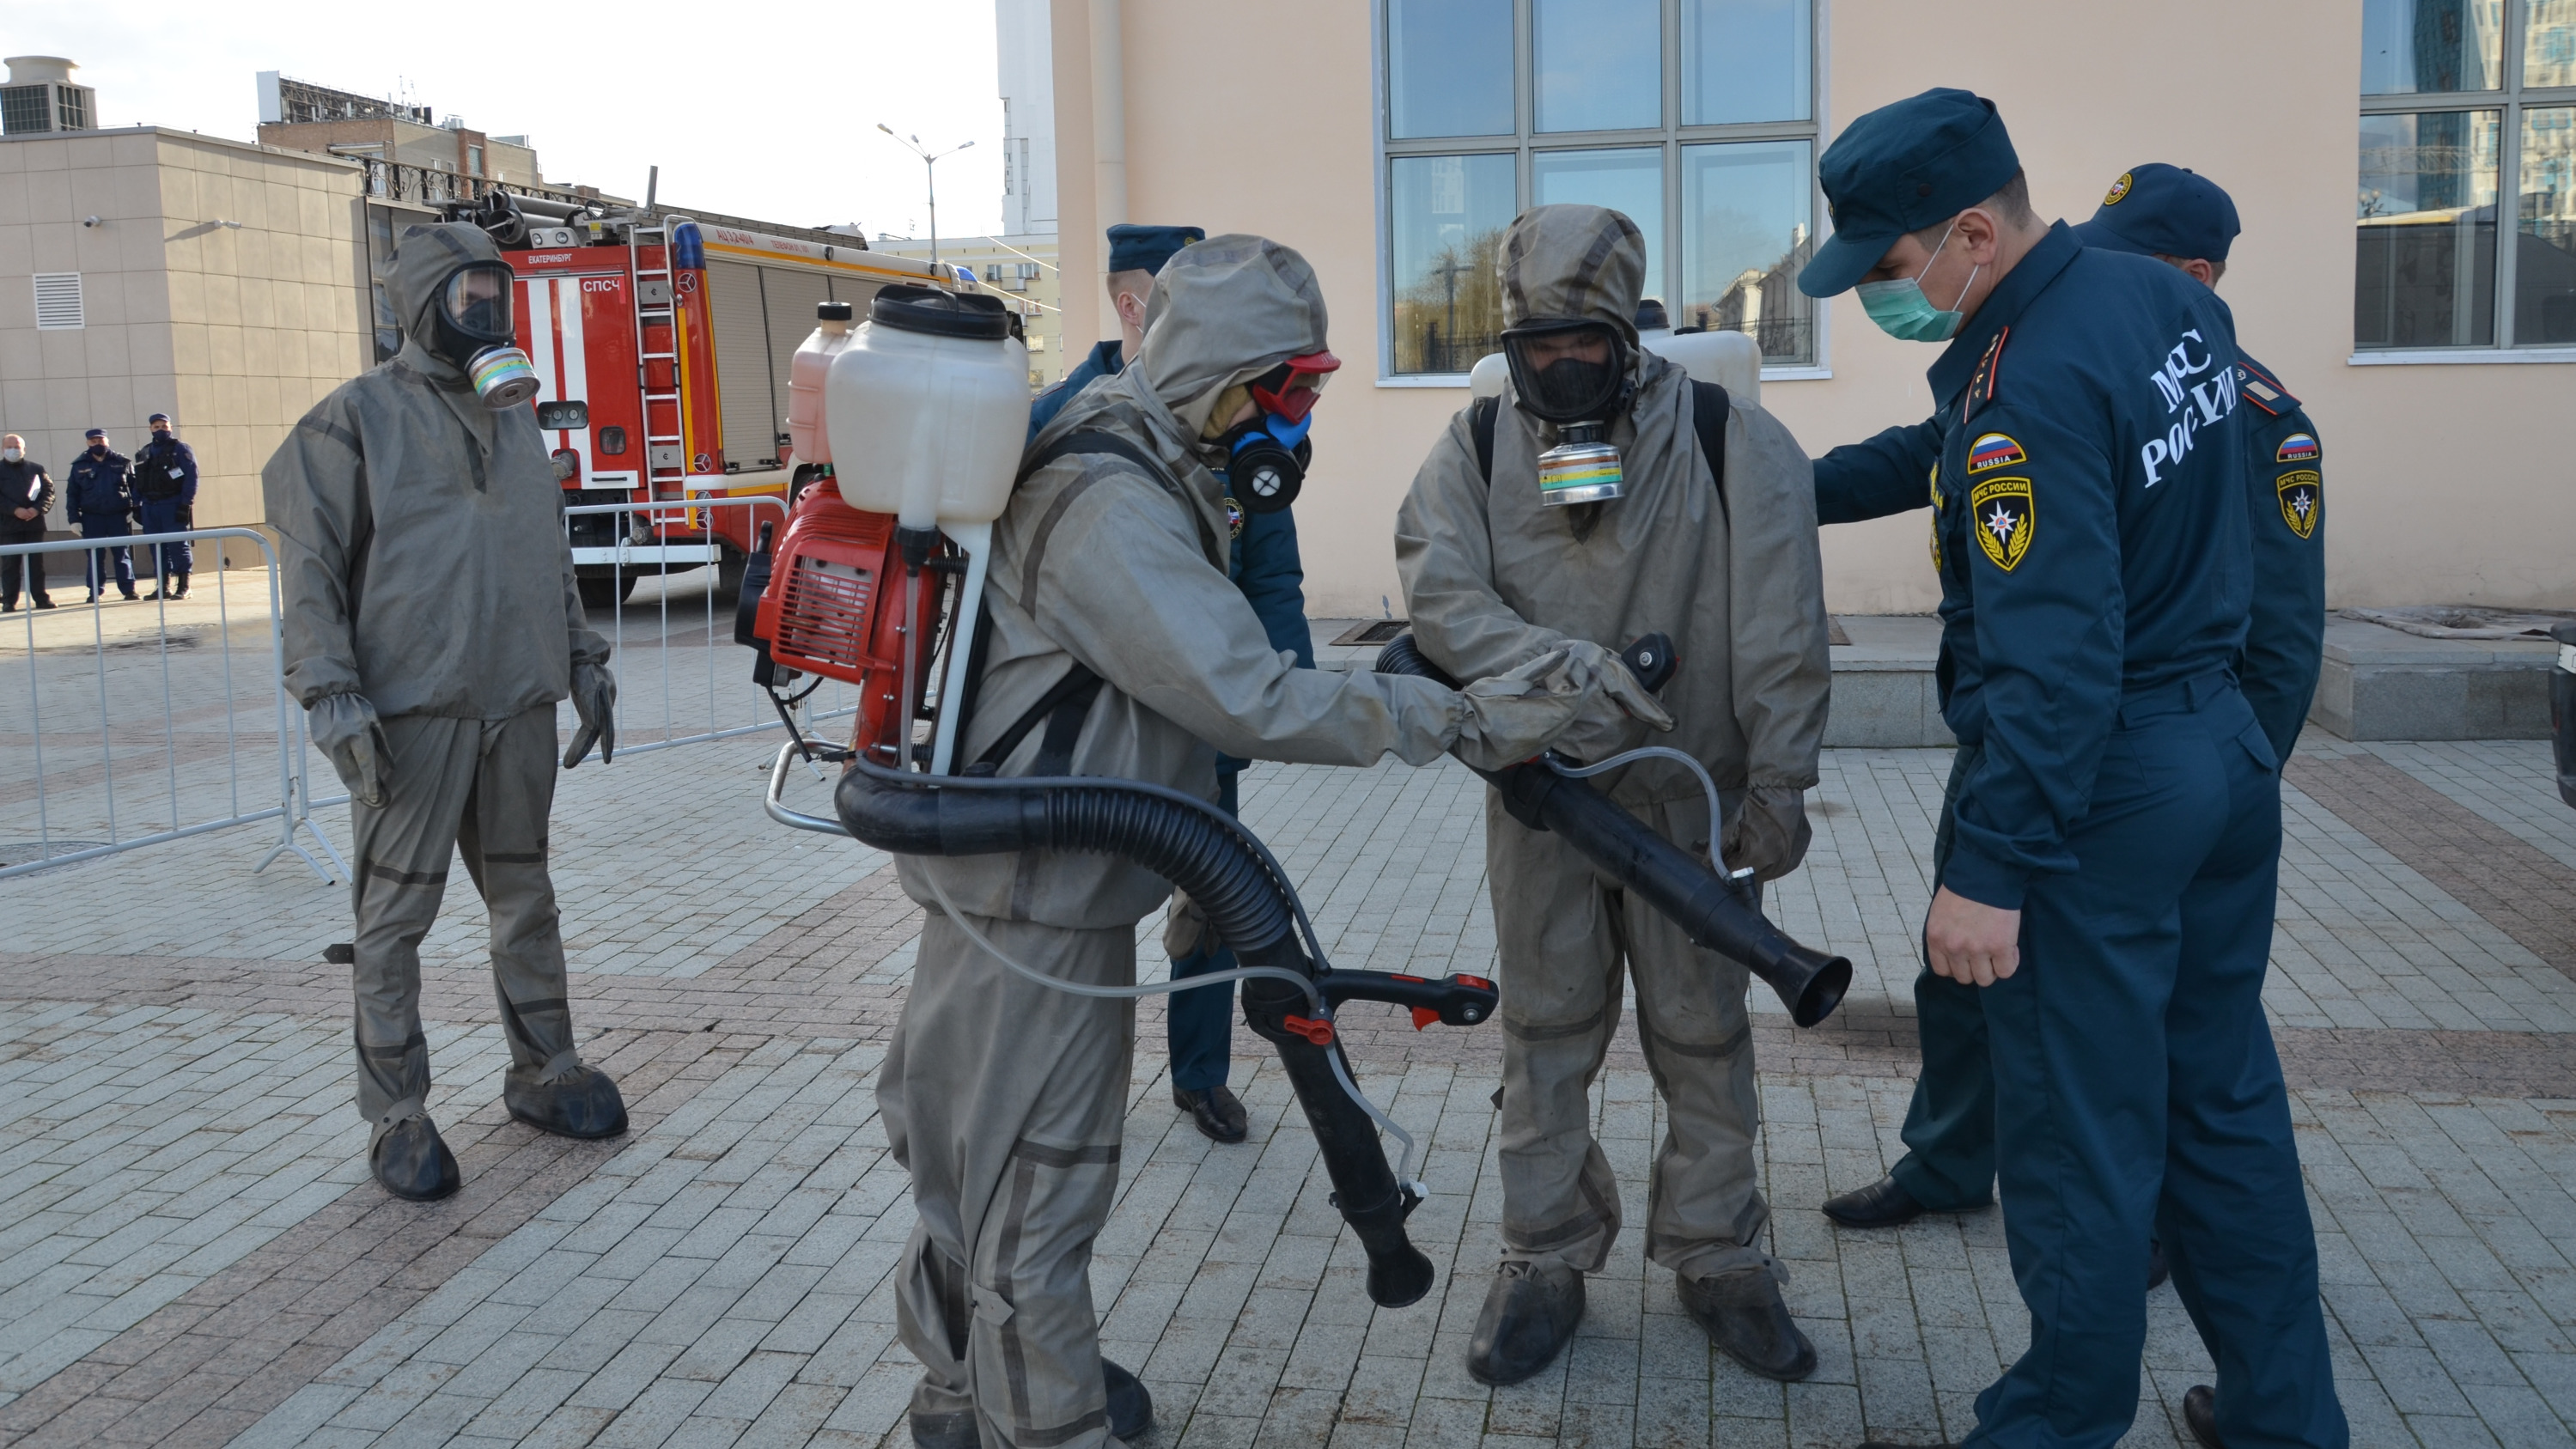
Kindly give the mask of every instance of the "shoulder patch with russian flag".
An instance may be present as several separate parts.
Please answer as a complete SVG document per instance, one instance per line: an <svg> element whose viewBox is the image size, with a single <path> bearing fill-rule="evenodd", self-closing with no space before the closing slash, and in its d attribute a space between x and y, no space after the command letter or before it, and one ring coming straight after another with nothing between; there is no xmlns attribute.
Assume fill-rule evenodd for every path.
<svg viewBox="0 0 2576 1449"><path fill-rule="evenodd" d="M1991 469L2026 462L2026 453L2017 441L2008 435L1997 432L1982 434L1974 440L1968 454L1965 470L1971 475Z"/></svg>
<svg viewBox="0 0 2576 1449"><path fill-rule="evenodd" d="M2277 450L2276 461L2284 463L2314 461L2321 457L2321 447L2315 435L2304 432L2295 432L2283 439Z"/></svg>

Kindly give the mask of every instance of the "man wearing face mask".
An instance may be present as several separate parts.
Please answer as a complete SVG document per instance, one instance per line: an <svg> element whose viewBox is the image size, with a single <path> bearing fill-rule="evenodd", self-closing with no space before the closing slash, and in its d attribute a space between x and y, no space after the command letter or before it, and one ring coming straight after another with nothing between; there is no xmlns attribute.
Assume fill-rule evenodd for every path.
<svg viewBox="0 0 2576 1449"><path fill-rule="evenodd" d="M2219 1368L2220 1419L2227 1442L2340 1449L2347 1443L2318 1303L2317 1259L2278 1061L2261 1007L2280 839L2277 758L2232 671L2244 642L2253 568L2232 321L2207 288L2155 260L2094 248L2030 213L2010 140L1990 101L1938 89L1859 117L1819 163L1837 230L1798 279L1811 297L1863 287L1863 306L1892 336L1949 341L1928 379L1949 415L1931 478L1934 560L1943 585L1942 710L1968 756L1950 809L1951 838L1924 933L1932 972L1979 988L1995 1091L1996 1162L2013 1270L2031 1316L2031 1344L1978 1400L1969 1445L2112 1444L2136 1411L2150 1239L2162 1238L2177 1289Z"/></svg>
<svg viewBox="0 0 2576 1449"><path fill-rule="evenodd" d="M13 433L0 436L0 544L43 542L46 531L45 516L54 499L54 485L43 466L25 457L23 437ZM0 612L14 612L18 603L22 569L32 609L55 608L46 586L43 553L0 557Z"/></svg>
<svg viewBox="0 0 2576 1449"><path fill-rule="evenodd" d="M513 1117L556 1135L595 1139L624 1132L627 1115L614 1082L582 1061L574 1043L559 915L546 861L556 762L555 702L571 697L581 722L561 763L571 769L597 741L604 762L614 749L614 694L606 643L586 625L560 514L563 494L529 408L528 361L512 343L513 278L489 236L470 224L410 226L386 276L406 337L397 356L332 392L300 421L262 472L267 515L280 537L287 686L308 710L313 736L353 795L357 1108L371 1125L370 1162L378 1182L396 1196L427 1201L456 1191L459 1169L424 1109L431 1074L419 1013L419 944L439 910L452 857L460 854L489 911L495 998L511 1057L502 1095Z"/></svg>
<svg viewBox="0 0 2576 1449"><path fill-rule="evenodd" d="M1365 766L1390 753L1420 765L1450 749L1485 766L1523 759L1569 731L1612 731L1634 711L1650 725L1669 721L1635 683L1560 649L1460 693L1417 678L1298 669L1269 646L1248 602L1226 575L1227 495L1215 476L1246 424L1308 416L1329 355L1323 292L1301 255L1260 237L1232 234L1189 246L1166 265L1155 287L1141 351L1122 373L1086 388L1040 435L995 534L984 611L990 630L960 754L1005 776L1089 775L1145 781L1214 797L1216 755ZM911 1174L919 1219L896 1275L899 1334L925 1369L910 1404L914 1443L936 1449L1092 1449L1145 1432L1151 1402L1131 1373L1101 1360L1086 1267L1115 1190L1133 1034L1132 1004L1050 990L1015 974L965 935L951 908L1014 960L1068 981L1125 985L1135 980L1135 924L1165 901L1170 886L1142 866L1108 855L1030 852L1013 855L897 859L907 891L929 909L913 979L877 1098L893 1152Z"/></svg>
<svg viewBox="0 0 2576 1449"><path fill-rule="evenodd" d="M1167 1001L1167 1031L1173 1100L1202 1134L1219 1143L1238 1143L1246 1139L1249 1118L1229 1085L1233 992L1229 983L1173 994ZM1071 374L1039 395L1032 405L1027 437L1033 441L1062 408L1094 380L1117 375L1141 346L1143 324L1155 274L1182 248L1205 237L1198 227L1121 225L1109 227L1108 287L1122 337L1101 342ZM1227 512L1234 523L1227 571L1257 615L1273 651L1295 655L1300 668L1313 668L1314 654L1302 594L1302 566L1293 514L1284 504L1253 511L1234 501ZM1175 895L1164 940L1174 979L1234 969L1233 953L1212 940L1203 914L1183 895ZM1222 753L1218 758L1218 804L1231 815L1238 810L1240 773L1251 761Z"/></svg>
<svg viewBox="0 0 2576 1449"><path fill-rule="evenodd" d="M91 428L86 432L87 450L75 459L68 473L65 497L66 511L85 539L130 538L136 510L131 459L113 450L103 429ZM98 603L111 563L116 587L128 602L137 597L131 546L91 549L85 552L88 603Z"/></svg>
<svg viewBox="0 0 2576 1449"><path fill-rule="evenodd" d="M1815 784L1830 674L1808 462L1785 428L1763 410L1693 386L1681 368L1639 348L1635 326L1647 251L1630 218L1600 207L1557 205L1522 213L1504 234L1500 251L1509 386L1495 412L1462 411L1425 461L1398 516L1396 547L1415 635L1425 656L1461 679L1506 669L1553 649L1607 653L1657 630L1672 635L1680 670L1662 693L1677 722L1672 740L1715 777L1727 819L1713 822L1695 775L1651 759L1604 778L1606 792L1677 844L1772 881L1796 869L1810 840L1802 792ZM1620 1226L1620 1187L1590 1129L1589 1089L1618 1023L1623 966L1636 991L1643 1047L1671 1121L1650 1175L1647 1250L1716 1345L1755 1373L1789 1381L1813 1372L1817 1355L1784 1306L1752 1149L1759 1112L1743 965L1692 945L1675 923L1609 885L1559 837L1520 825L1488 794L1487 861L1501 962L1503 1259L1473 1333L1468 1368L1481 1382L1510 1384L1539 1372L1565 1344L1584 1311L1584 1275L1603 1267ZM1643 732L1615 721L1560 746L1588 761L1643 743Z"/></svg>
<svg viewBox="0 0 2576 1449"><path fill-rule="evenodd" d="M135 460L135 484L143 533L184 532L193 528L193 502L198 488L198 467L190 446L177 438L166 413L151 414L152 439ZM192 566L192 545L185 540L153 546L156 581L155 598L184 599Z"/></svg>

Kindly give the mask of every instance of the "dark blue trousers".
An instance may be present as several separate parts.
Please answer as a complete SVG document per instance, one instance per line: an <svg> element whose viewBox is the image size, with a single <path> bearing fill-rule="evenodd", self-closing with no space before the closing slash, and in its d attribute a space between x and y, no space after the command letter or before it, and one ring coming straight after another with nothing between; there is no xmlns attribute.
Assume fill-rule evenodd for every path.
<svg viewBox="0 0 2576 1449"><path fill-rule="evenodd" d="M1202 1091L1226 1084L1230 1067L1230 1048L1233 1019L1234 984L1228 982L1174 993L1168 999L1167 1034L1174 1087L1185 1090ZM1171 977L1175 980L1236 967L1236 960L1229 948L1199 951L1172 962ZM1239 814L1238 775L1230 770L1218 773L1220 807L1229 815Z"/></svg>
<svg viewBox="0 0 2576 1449"><path fill-rule="evenodd" d="M1926 971L1919 972L1914 988L1922 1063L1902 1136L1908 1150L1889 1173L1917 1201L1936 1211L1960 1211L1990 1203L1995 1179L1994 1090L1983 1004L1978 989ZM1950 853L1958 792L1982 755L1977 747L1961 747L1955 756L1937 826L1933 856L1935 889L1939 886Z"/></svg>
<svg viewBox="0 0 2576 1449"><path fill-rule="evenodd" d="M151 546L155 576L165 582L175 579L180 587L184 587L188 576L192 571L192 544L185 540ZM190 506L176 498L166 500L148 501L142 505L141 527L144 533L183 532L183 518Z"/></svg>
<svg viewBox="0 0 2576 1449"><path fill-rule="evenodd" d="M2068 837L2079 870L2035 879L2023 907L2020 969L1982 994L1996 1096L1997 1158L2011 1264L2033 1324L2030 1348L1975 1401L1979 1423L1964 1445L2109 1448L2130 1428L2139 1395L2148 1241L2162 1238L2178 1292L2215 1361L2219 1433L2235 1449L2346 1449L2350 1433L2335 1395L2318 1293L2318 1263L2280 1067L2260 1000L2273 918L2281 825L2276 760L2240 691L2222 674L2126 700L2101 765L2090 807Z"/></svg>
<svg viewBox="0 0 2576 1449"><path fill-rule="evenodd" d="M136 595L131 546L85 551L87 587L93 596L104 592L103 573L111 555L116 587L128 599ZM132 530L125 517L93 519L84 515L78 522L83 539L131 537Z"/></svg>

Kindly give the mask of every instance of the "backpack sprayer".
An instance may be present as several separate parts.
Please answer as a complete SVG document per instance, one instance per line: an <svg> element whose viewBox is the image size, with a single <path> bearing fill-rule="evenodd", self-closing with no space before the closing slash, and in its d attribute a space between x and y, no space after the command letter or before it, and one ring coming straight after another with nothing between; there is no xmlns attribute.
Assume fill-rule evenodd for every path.
<svg viewBox="0 0 2576 1449"><path fill-rule="evenodd" d="M980 660L975 646L992 527L1021 476L1048 455L1019 459L1026 414L1025 357L996 298L891 286L872 303L869 326L820 347L828 436L799 437L797 456L827 463L831 438L843 457L883 460L861 480L829 476L806 489L781 538L766 525L746 572L735 637L760 653L754 670L793 736L773 766L767 811L783 824L849 836L899 855L956 856L1036 850L1114 854L1185 889L1241 964L1236 970L1123 988L1064 982L999 951L949 899L933 871L920 875L960 930L1008 968L1051 988L1086 996L1136 997L1239 980L1247 1023L1276 1048L1334 1183L1333 1202L1367 1252L1372 1301L1402 1307L1428 1293L1435 1271L1403 1229L1428 1189L1413 1179L1415 1141L1358 1090L1335 1032L1341 1002L1370 999L1409 1008L1415 1024L1477 1025L1499 1007L1493 982L1467 975L1438 978L1332 968L1289 876L1258 837L1204 800L1154 784L1097 777L961 774L955 759ZM1850 978L1850 963L1790 943L1746 900L1750 883L1725 884L1597 792L1553 770L1532 774L1533 824L1554 829L1689 927L1695 939L1751 962L1807 1026L1833 1010ZM807 740L791 712L799 673L856 684L861 702L847 748ZM787 809L780 795L798 756L844 764L832 821ZM1641 678L1669 675L1669 644L1653 635L1629 650ZM1389 1167L1379 1131L1402 1144L1401 1168ZM1486 776L1510 792L1526 766ZM1075 435L1050 453L1095 450ZM1060 703L1061 686L1031 716Z"/></svg>

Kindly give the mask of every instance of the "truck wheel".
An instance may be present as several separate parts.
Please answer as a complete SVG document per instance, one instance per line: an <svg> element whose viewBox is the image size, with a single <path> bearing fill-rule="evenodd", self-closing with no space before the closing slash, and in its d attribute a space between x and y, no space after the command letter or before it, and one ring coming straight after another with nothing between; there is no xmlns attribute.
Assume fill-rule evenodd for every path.
<svg viewBox="0 0 2576 1449"><path fill-rule="evenodd" d="M721 550L717 568L714 593L719 603L730 604L737 601L747 565L747 554L726 544Z"/></svg>
<svg viewBox="0 0 2576 1449"><path fill-rule="evenodd" d="M576 581L581 600L586 610L609 611L632 595L639 576L633 571L622 571L614 576L580 576Z"/></svg>

